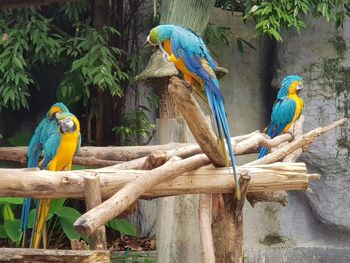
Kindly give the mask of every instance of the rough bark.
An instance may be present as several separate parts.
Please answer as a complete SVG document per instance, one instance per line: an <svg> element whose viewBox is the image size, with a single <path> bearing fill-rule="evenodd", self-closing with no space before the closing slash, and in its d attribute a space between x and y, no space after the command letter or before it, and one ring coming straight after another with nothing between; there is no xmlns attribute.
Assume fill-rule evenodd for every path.
<svg viewBox="0 0 350 263"><path fill-rule="evenodd" d="M0 262L22 263L29 262L54 262L87 263L106 263L110 262L110 257L109 253L101 251L75 250L60 250L38 249L12 248L0 248Z"/></svg>
<svg viewBox="0 0 350 263"><path fill-rule="evenodd" d="M172 179L184 173L205 165L209 163L208 159L204 154L191 157L181 161L169 162L160 167L150 171L146 177L140 177L130 182L109 199L100 205L92 209L80 217L74 224L75 229L82 234L89 235L96 230L99 226L104 224L121 213L141 196L143 193L162 182Z"/></svg>
<svg viewBox="0 0 350 263"><path fill-rule="evenodd" d="M212 216L211 211L212 202L211 204L212 195L204 194L200 196L199 203L199 209L198 213L199 221L199 228L201 245L201 249L202 263L215 263L215 255L213 239L211 227L211 220Z"/></svg>
<svg viewBox="0 0 350 263"><path fill-rule="evenodd" d="M54 198L73 198L84 199L84 178L87 174L100 175L102 199L105 199L110 197L127 184L136 180L145 180L153 174L161 174L168 177L167 170L170 170L170 174L181 174L190 161L194 159L187 158L168 165L166 164L156 169L150 171L134 170L109 170L105 169L66 171L61 171L55 172L42 170L40 171L29 171L21 169L0 169L0 196L9 197ZM215 168L212 166L208 166L183 174L178 177L155 186L143 193L142 197L153 198L164 196L186 194L193 194L232 193L234 189L234 180L227 168ZM252 178L250 183L249 192L285 190L306 190L310 181L318 178L313 174L309 176L304 163L272 163L274 164L244 167L238 167L238 175L243 170L247 170ZM197 159L198 155L192 158Z"/></svg>
<svg viewBox="0 0 350 263"><path fill-rule="evenodd" d="M97 175L88 175L84 177L85 199L86 207L87 208L85 209L90 210L97 206L101 204L102 200L101 195L100 181L100 177ZM104 225L102 225L95 230L91 235L90 239L91 243L91 246L90 244L92 250L105 250L107 249L106 238L106 230Z"/></svg>

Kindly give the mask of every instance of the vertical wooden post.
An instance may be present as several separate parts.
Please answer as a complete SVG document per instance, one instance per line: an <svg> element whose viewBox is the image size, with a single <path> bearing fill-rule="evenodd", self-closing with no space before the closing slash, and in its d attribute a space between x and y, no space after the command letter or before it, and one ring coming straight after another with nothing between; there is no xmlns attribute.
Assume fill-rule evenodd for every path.
<svg viewBox="0 0 350 263"><path fill-rule="evenodd" d="M99 205L102 201L101 196L100 179L98 175L95 176L91 175L84 175L85 199L87 211ZM91 241L91 249L94 250L105 250L107 249L106 242L106 233L105 226L100 226L96 231L92 233L90 237Z"/></svg>
<svg viewBox="0 0 350 263"><path fill-rule="evenodd" d="M198 213L200 234L201 248L202 263L215 263L215 257L213 239L211 226L212 220L211 205L212 207L212 195L206 194L201 194L199 201L199 208Z"/></svg>
<svg viewBox="0 0 350 263"><path fill-rule="evenodd" d="M239 181L241 186L241 199L237 200L234 195L234 193L230 194L223 194L224 205L218 213L218 216L214 219L213 228L213 234L215 242L215 254L217 263L243 263L243 213L242 211L250 179L250 177L247 172L246 174L242 174Z"/></svg>

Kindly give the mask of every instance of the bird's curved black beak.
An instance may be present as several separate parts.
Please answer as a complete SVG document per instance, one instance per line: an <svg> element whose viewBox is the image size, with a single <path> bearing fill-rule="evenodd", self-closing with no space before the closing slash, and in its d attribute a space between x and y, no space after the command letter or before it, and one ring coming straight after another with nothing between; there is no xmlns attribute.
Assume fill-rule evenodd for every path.
<svg viewBox="0 0 350 263"><path fill-rule="evenodd" d="M147 36L147 38L143 44L144 47L151 47L152 45L149 40L149 36Z"/></svg>

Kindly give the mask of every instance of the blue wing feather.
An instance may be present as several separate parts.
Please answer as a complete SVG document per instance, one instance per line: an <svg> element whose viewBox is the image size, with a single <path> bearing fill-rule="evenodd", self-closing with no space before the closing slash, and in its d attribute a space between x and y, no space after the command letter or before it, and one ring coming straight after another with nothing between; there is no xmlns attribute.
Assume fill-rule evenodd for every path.
<svg viewBox="0 0 350 263"><path fill-rule="evenodd" d="M271 122L268 128L267 133L270 137L271 138L273 138L282 133L282 132L287 125L291 123L295 115L296 109L296 104L294 100L288 98L288 97L284 97L281 99L277 100L273 108L271 116ZM265 147L263 147L260 152L258 158L261 158L265 156L268 152L269 148Z"/></svg>
<svg viewBox="0 0 350 263"><path fill-rule="evenodd" d="M181 58L184 62L189 71L197 75L203 82L210 109L211 109L216 131L218 136L223 135L228 146L229 154L232 163L236 185L236 189L237 197L240 198L239 186L236 169L236 163L230 137L230 132L224 107L222 94L219 87L219 83L215 76L206 70L201 63L201 59L205 59L213 70L217 65L210 55L202 39L191 31L182 27L177 27L174 31L171 37L171 46L173 53L176 58Z"/></svg>
<svg viewBox="0 0 350 263"><path fill-rule="evenodd" d="M57 130L47 141L44 146L44 161L42 167L42 169L46 169L49 162L53 159L57 152L61 141L61 133Z"/></svg>

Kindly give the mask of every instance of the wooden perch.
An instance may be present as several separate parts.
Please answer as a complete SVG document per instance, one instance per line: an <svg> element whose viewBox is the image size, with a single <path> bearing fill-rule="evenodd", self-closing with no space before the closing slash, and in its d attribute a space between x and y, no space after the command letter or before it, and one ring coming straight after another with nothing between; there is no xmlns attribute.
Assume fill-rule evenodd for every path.
<svg viewBox="0 0 350 263"><path fill-rule="evenodd" d="M315 141L320 135L329 131L337 127L346 123L348 119L347 118L343 118L332 123L324 127L320 127L313 130L303 135L299 138L290 143L271 153L260 159L251 162L242 166L247 166L261 164L267 164L271 163L276 162L284 158L288 155L307 145L308 145Z"/></svg>
<svg viewBox="0 0 350 263"><path fill-rule="evenodd" d="M84 178L85 197L86 209L90 210L97 206L101 204L102 200L101 198L100 179L98 175L86 175ZM94 250L106 250L107 248L106 237L106 230L104 225L103 225L99 227L98 227L96 231L93 232L90 238L91 242L91 249Z"/></svg>
<svg viewBox="0 0 350 263"><path fill-rule="evenodd" d="M153 173L161 173L167 163L156 169L150 171L134 170L118 170L106 168L91 170L60 171L56 172L43 170L39 171L35 171L23 169L0 169L0 196L5 197L15 197L48 198L56 199L59 198L71 198L84 199L84 176L91 174L100 176L102 198L107 199L128 183L140 178L140 180L148 177ZM234 180L227 168L216 168L210 165L184 174L176 178L160 184L143 193L142 196L154 198L162 196L189 194L194 194L233 193L234 189ZM317 179L317 177L313 174L309 176L304 163L273 163L273 164L244 167L238 167L238 173L240 174L242 170L248 171L251 177L250 186L247 192L252 192L282 190L307 190L309 181ZM177 161L169 167L179 167L184 165L188 165L189 158ZM180 170L171 170L171 173L180 173ZM194 156L195 161L199 156ZM170 168L167 166L165 171ZM208 159L205 163L209 163Z"/></svg>
<svg viewBox="0 0 350 263"><path fill-rule="evenodd" d="M74 158L73 163L76 164L90 166L96 166L100 167L105 166L109 166L123 162L128 161L147 156L153 152L158 150L162 150L164 151L172 149L180 148L189 144L175 143L167 143L169 144L159 145L137 146L116 146L100 147L86 146L82 147L78 153ZM22 163L26 163L27 159L27 147L0 147L0 160L10 161L14 161Z"/></svg>
<svg viewBox="0 0 350 263"><path fill-rule="evenodd" d="M0 248L0 262L17 262L15 263L24 262L22 263L31 262L59 262L82 263L106 263L110 262L110 256L108 252L101 251L75 250L61 250L39 249L13 248Z"/></svg>
<svg viewBox="0 0 350 263"><path fill-rule="evenodd" d="M202 194L199 199L199 207L198 212L199 224L199 228L201 248L202 263L215 263L215 257L213 239L211 228L211 220L212 216L211 211L212 202L211 204L212 195Z"/></svg>
<svg viewBox="0 0 350 263"><path fill-rule="evenodd" d="M195 139L203 151L208 157L213 164L217 166L225 166L225 159L222 152L215 134L213 132L207 123L203 113L200 108L198 104L182 80L177 77L171 77L169 87L168 85L169 92L177 107L186 121Z"/></svg>
<svg viewBox="0 0 350 263"><path fill-rule="evenodd" d="M184 173L205 165L209 163L208 158L202 154L200 155L196 155L180 161L168 162L160 167L150 171L146 177L139 177L125 185L125 186L114 195L100 205L92 209L76 220L74 226L77 231L83 235L89 235L93 232L100 226L117 216L121 213L134 202L146 191L157 185L161 182L169 180Z"/></svg>

